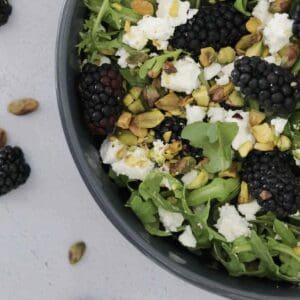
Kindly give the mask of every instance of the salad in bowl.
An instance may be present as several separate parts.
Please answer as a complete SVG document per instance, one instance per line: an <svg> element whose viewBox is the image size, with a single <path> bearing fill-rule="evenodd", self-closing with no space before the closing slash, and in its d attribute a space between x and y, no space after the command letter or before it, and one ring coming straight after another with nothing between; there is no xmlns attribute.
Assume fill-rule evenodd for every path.
<svg viewBox="0 0 300 300"><path fill-rule="evenodd" d="M82 118L99 148L99 168L105 167L117 187L128 190L129 197L126 206L134 212L149 234L166 239L172 239L195 254L207 253L232 276L245 276L262 277L296 284L300 283L300 79L300 2L288 0L185 1L179 0L83 0L89 12L80 36L78 47L81 71L78 81L78 89Z"/></svg>

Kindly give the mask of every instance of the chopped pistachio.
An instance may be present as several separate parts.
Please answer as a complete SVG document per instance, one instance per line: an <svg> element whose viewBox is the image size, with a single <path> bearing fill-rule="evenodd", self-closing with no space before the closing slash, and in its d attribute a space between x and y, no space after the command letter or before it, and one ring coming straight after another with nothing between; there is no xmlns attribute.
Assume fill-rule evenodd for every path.
<svg viewBox="0 0 300 300"><path fill-rule="evenodd" d="M140 128L135 125L136 124L131 123L129 126L129 130L136 136L140 138L145 138L147 136L148 132L149 131L145 128Z"/></svg>
<svg viewBox="0 0 300 300"><path fill-rule="evenodd" d="M205 169L201 170L195 179L185 187L188 189L195 189L199 188L203 186L207 183L209 179L209 175Z"/></svg>
<svg viewBox="0 0 300 300"><path fill-rule="evenodd" d="M226 48L221 48L218 54L217 59L220 64L228 64L234 61L235 57L235 50L233 48L229 47L224 47Z"/></svg>
<svg viewBox="0 0 300 300"><path fill-rule="evenodd" d="M132 114L129 112L123 112L119 118L117 122L117 126L123 129L128 129L132 118Z"/></svg>
<svg viewBox="0 0 300 300"><path fill-rule="evenodd" d="M251 57L254 56L261 56L263 51L263 43L264 42L260 41L254 44L249 48L246 51L245 56Z"/></svg>
<svg viewBox="0 0 300 300"><path fill-rule="evenodd" d="M260 20L255 17L249 17L251 18L247 21L246 26L247 30L251 33L254 33L258 31L262 24Z"/></svg>
<svg viewBox="0 0 300 300"><path fill-rule="evenodd" d="M206 67L210 65L216 60L217 56L216 52L215 51L212 47L206 47L208 48L203 48L200 50L200 54L199 59L200 62L203 67Z"/></svg>
<svg viewBox="0 0 300 300"><path fill-rule="evenodd" d="M139 99L136 100L128 106L128 108L132 113L137 114L145 111L145 108L141 100Z"/></svg>
<svg viewBox="0 0 300 300"><path fill-rule="evenodd" d="M238 177L238 173L240 166L237 162L233 162L231 166L227 169L220 172L219 172L218 176L222 178L234 178Z"/></svg>
<svg viewBox="0 0 300 300"><path fill-rule="evenodd" d="M159 125L164 119L164 115L159 110L155 109L152 110L144 113L143 113L136 115L133 119L133 125L134 123L137 127L144 128L153 128Z"/></svg>
<svg viewBox="0 0 300 300"><path fill-rule="evenodd" d="M174 176L176 176L180 174L185 174L192 170L196 165L196 161L193 157L189 156L187 156L175 162L170 164L170 174Z"/></svg>
<svg viewBox="0 0 300 300"><path fill-rule="evenodd" d="M175 110L179 108L179 98L174 92L170 92L170 93L158 100L155 104L156 107L162 110L167 111L171 111Z"/></svg>
<svg viewBox="0 0 300 300"><path fill-rule="evenodd" d="M226 99L226 104L232 107L243 107L245 103L245 101L240 92L235 90L229 95L229 96L227 100Z"/></svg>
<svg viewBox="0 0 300 300"><path fill-rule="evenodd" d="M143 97L144 99L147 103L150 108L153 108L154 106L155 101L157 101L158 100L160 96L157 90L154 85L148 85L150 86L146 86L143 90Z"/></svg>
<svg viewBox="0 0 300 300"><path fill-rule="evenodd" d="M69 262L73 265L78 263L81 259L85 253L86 249L86 244L82 241L81 241L72 245L69 250L68 254Z"/></svg>
<svg viewBox="0 0 300 300"><path fill-rule="evenodd" d="M262 38L262 34L261 32L258 32L243 36L238 42L235 47L236 50L239 55L244 55L246 52L246 50L256 43L260 41Z"/></svg>
<svg viewBox="0 0 300 300"><path fill-rule="evenodd" d="M251 126L255 126L261 124L264 120L266 117L267 116L263 113L259 111L252 109L249 114L249 122Z"/></svg>
<svg viewBox="0 0 300 300"><path fill-rule="evenodd" d="M207 107L209 103L210 99L207 87L203 85L201 87L196 90L193 91L192 95L195 100L199 106L203 106Z"/></svg>
<svg viewBox="0 0 300 300"><path fill-rule="evenodd" d="M254 145L254 149L261 151L272 151L274 149L275 145L273 142L268 142L270 143L257 143Z"/></svg>
<svg viewBox="0 0 300 300"><path fill-rule="evenodd" d="M275 137L274 132L270 125L267 123L262 123L264 124L253 126L251 129L252 133L257 141L260 143L266 144L269 143L273 143Z"/></svg>
<svg viewBox="0 0 300 300"><path fill-rule="evenodd" d="M242 181L241 183L241 187L240 192L238 198L238 203L241 204L249 203L251 199L249 194L248 185L245 181Z"/></svg>
<svg viewBox="0 0 300 300"><path fill-rule="evenodd" d="M274 0L271 4L269 10L273 13L281 13L288 12L290 7L292 3L292 0Z"/></svg>
<svg viewBox="0 0 300 300"><path fill-rule="evenodd" d="M291 68L296 62L299 56L299 46L296 44L290 44L279 51L279 55L281 56L281 66L285 68Z"/></svg>
<svg viewBox="0 0 300 300"><path fill-rule="evenodd" d="M293 248L293 252L298 256L300 256L300 246L297 246Z"/></svg>
<svg viewBox="0 0 300 300"><path fill-rule="evenodd" d="M248 141L244 143L239 147L238 151L241 157L244 158L248 155L251 150L253 150L253 148L254 146L252 142Z"/></svg>
<svg viewBox="0 0 300 300"><path fill-rule="evenodd" d="M292 141L286 136L285 135L281 135L278 140L276 144L276 146L277 146L279 150L283 152L288 150L290 149L292 145Z"/></svg>
<svg viewBox="0 0 300 300"><path fill-rule="evenodd" d="M137 137L130 131L128 130L118 130L118 132L116 134L117 138L124 144L129 146L133 146L137 145L138 141Z"/></svg>
<svg viewBox="0 0 300 300"><path fill-rule="evenodd" d="M172 131L168 131L164 133L163 136L164 141L167 143L169 142L172 134Z"/></svg>

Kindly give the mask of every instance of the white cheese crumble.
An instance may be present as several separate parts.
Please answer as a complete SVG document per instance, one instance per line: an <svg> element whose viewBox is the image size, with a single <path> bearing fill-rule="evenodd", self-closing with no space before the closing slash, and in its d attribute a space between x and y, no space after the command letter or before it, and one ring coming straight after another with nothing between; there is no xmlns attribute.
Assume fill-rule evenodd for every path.
<svg viewBox="0 0 300 300"><path fill-rule="evenodd" d="M130 29L130 31L124 34L123 37L123 43L128 45L133 48L137 50L142 50L146 45L148 41L148 40L143 31L137 26L131 26Z"/></svg>
<svg viewBox="0 0 300 300"><path fill-rule="evenodd" d="M228 242L232 242L239 237L244 236L249 236L250 234L250 228L249 230L250 225L245 218L241 217L235 207L235 206L227 204L226 202L226 204L219 208L220 214L220 216L215 226L218 230L219 233L223 235Z"/></svg>
<svg viewBox="0 0 300 300"><path fill-rule="evenodd" d="M225 120L226 114L226 110L221 107L210 107L207 113L207 115L211 123L215 123L219 121L222 122Z"/></svg>
<svg viewBox="0 0 300 300"><path fill-rule="evenodd" d="M273 14L269 12L269 8L270 4L268 1L269 0L259 0L259 1L252 11L252 15L261 21L263 27L270 21L273 15Z"/></svg>
<svg viewBox="0 0 300 300"><path fill-rule="evenodd" d="M153 142L153 147L150 151L150 158L154 161L158 163L160 165L164 163L165 159L164 155L165 153L166 148L167 150L168 145L163 143L163 141L158 139Z"/></svg>
<svg viewBox="0 0 300 300"><path fill-rule="evenodd" d="M204 75L206 80L210 80L212 79L219 74L222 69L222 66L218 63L215 62L213 63L209 66L204 68Z"/></svg>
<svg viewBox="0 0 300 300"><path fill-rule="evenodd" d="M255 214L259 211L261 207L260 206L257 202L256 200L253 201L248 203L240 204L238 205L238 209L240 213L244 216L247 221L251 221L256 219Z"/></svg>
<svg viewBox="0 0 300 300"><path fill-rule="evenodd" d="M178 227L180 227L182 224L184 220L184 218L182 214L168 211L160 207L158 208L158 212L160 220L164 227L166 231L171 232L176 232Z"/></svg>
<svg viewBox="0 0 300 300"><path fill-rule="evenodd" d="M195 105L186 105L185 107L186 111L187 125L194 123L194 122L203 121L206 115L206 111L205 108Z"/></svg>
<svg viewBox="0 0 300 300"><path fill-rule="evenodd" d="M109 58L106 56L102 56L100 60L99 66L102 66L104 64L111 64L111 62L110 58Z"/></svg>
<svg viewBox="0 0 300 300"><path fill-rule="evenodd" d="M198 174L196 170L191 170L191 171L185 174L181 179L182 182L186 185L190 184L197 176Z"/></svg>
<svg viewBox="0 0 300 300"><path fill-rule="evenodd" d="M138 147L132 152L127 152L123 159L116 162L112 163L112 168L114 172L118 175L125 175L129 178L133 180L144 180L147 175L150 171L154 169L155 164L147 157L147 152L142 148Z"/></svg>
<svg viewBox="0 0 300 300"><path fill-rule="evenodd" d="M117 62L120 67L123 68L129 67L130 68L134 68L138 65L133 64L129 64L128 65L127 60L130 55L124 48L119 48L115 55L119 57L118 61Z"/></svg>
<svg viewBox="0 0 300 300"><path fill-rule="evenodd" d="M157 17L163 18L168 20L173 27L178 26L186 23L189 17L189 13L190 3L189 1L171 0L158 0L157 2L159 3L158 8L156 13Z"/></svg>
<svg viewBox="0 0 300 300"><path fill-rule="evenodd" d="M234 62L233 62L226 65L222 66L222 68L218 75L218 78L216 78L216 83L219 85L225 85L229 83L230 81L230 77L232 72L234 68Z"/></svg>
<svg viewBox="0 0 300 300"><path fill-rule="evenodd" d="M178 239L180 243L184 246L191 248L195 248L197 244L196 238L195 237L192 232L191 226L189 225L187 226L186 226L184 231L183 233L179 235Z"/></svg>
<svg viewBox="0 0 300 300"><path fill-rule="evenodd" d="M164 187L170 190L171 191L172 191L172 187L169 181L166 177L164 177L161 182L160 185L162 187Z"/></svg>
<svg viewBox="0 0 300 300"><path fill-rule="evenodd" d="M198 88L200 83L198 77L200 75L201 71L199 64L195 62L192 58L188 57L183 58L174 62L174 66L178 72L174 73L168 74L163 70L161 78L161 83L162 87L178 92L183 92L187 94L191 94L194 89Z"/></svg>
<svg viewBox="0 0 300 300"><path fill-rule="evenodd" d="M109 137L108 136L103 142L100 148L100 156L104 164L111 164L116 162L120 160L120 159L117 158L117 154L124 146L117 138Z"/></svg>
<svg viewBox="0 0 300 300"><path fill-rule="evenodd" d="M144 34L147 39L152 40L167 41L173 34L175 29L174 28L170 23L168 20L162 18L158 18L150 16L144 16L137 24L137 25Z"/></svg>
<svg viewBox="0 0 300 300"><path fill-rule="evenodd" d="M208 111L207 115L211 123L219 122L235 122L238 126L238 132L233 140L232 145L232 149L238 150L241 145L248 141L254 143L255 139L252 134L250 130L249 121L249 113L241 110L234 110L236 111L230 110L226 111L224 108L218 107L211 107Z"/></svg>
<svg viewBox="0 0 300 300"><path fill-rule="evenodd" d="M254 144L255 140L255 139L250 130L249 121L249 113L241 110L237 110L233 111L234 110L228 110L225 118L225 122L233 122L237 124L238 126L238 132L232 142L232 148L236 150L238 150L241 145L249 141Z"/></svg>
<svg viewBox="0 0 300 300"><path fill-rule="evenodd" d="M273 125L275 130L276 135L278 136L283 132L286 125L288 121L287 119L279 118L281 117L277 117L271 120L271 125Z"/></svg>
<svg viewBox="0 0 300 300"><path fill-rule="evenodd" d="M289 43L292 32L293 20L289 19L289 15L285 13L283 14L276 13L273 17L267 24L263 31L265 43L269 46L270 53L273 54L277 52Z"/></svg>
<svg viewBox="0 0 300 300"><path fill-rule="evenodd" d="M218 75L220 76L215 80L218 85L225 85L229 83L230 81L229 77L226 75L220 75L222 76Z"/></svg>
<svg viewBox="0 0 300 300"><path fill-rule="evenodd" d="M277 65L280 65L281 63L281 59L279 55L278 56L274 57L276 56L268 56L264 58L263 59L269 63L273 63Z"/></svg>

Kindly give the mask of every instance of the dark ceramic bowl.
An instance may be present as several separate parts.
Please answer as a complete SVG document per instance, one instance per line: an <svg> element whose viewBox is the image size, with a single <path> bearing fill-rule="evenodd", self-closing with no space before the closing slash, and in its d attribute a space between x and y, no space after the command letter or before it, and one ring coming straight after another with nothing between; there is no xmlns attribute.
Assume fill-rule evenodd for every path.
<svg viewBox="0 0 300 300"><path fill-rule="evenodd" d="M299 299L300 289L296 287L287 285L281 285L267 280L251 278L232 278L223 270L214 269L205 259L192 254L184 248L169 240L150 236L130 210L124 207L125 199L110 180L105 172L99 166L98 152L92 142L81 121L75 82L79 70L77 54L75 47L78 41L78 32L82 29L83 19L86 13L81 0L67 0L62 15L57 41L56 66L57 94L60 112L65 134L75 162L85 182L98 205L110 220L123 235L143 253L164 268L193 284L221 295L234 299Z"/></svg>

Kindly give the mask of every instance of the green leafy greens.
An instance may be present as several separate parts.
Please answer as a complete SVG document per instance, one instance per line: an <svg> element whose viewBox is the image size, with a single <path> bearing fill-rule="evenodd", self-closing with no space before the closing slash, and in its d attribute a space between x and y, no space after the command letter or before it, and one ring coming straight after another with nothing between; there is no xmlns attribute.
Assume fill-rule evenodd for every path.
<svg viewBox="0 0 300 300"><path fill-rule="evenodd" d="M230 167L232 160L232 153L231 144L238 131L238 127L236 123L230 123L220 122L214 123L196 122L185 127L182 132L181 136L185 139L189 140L192 146L203 149L205 155L209 160L205 167L208 172L213 173L224 170Z"/></svg>

